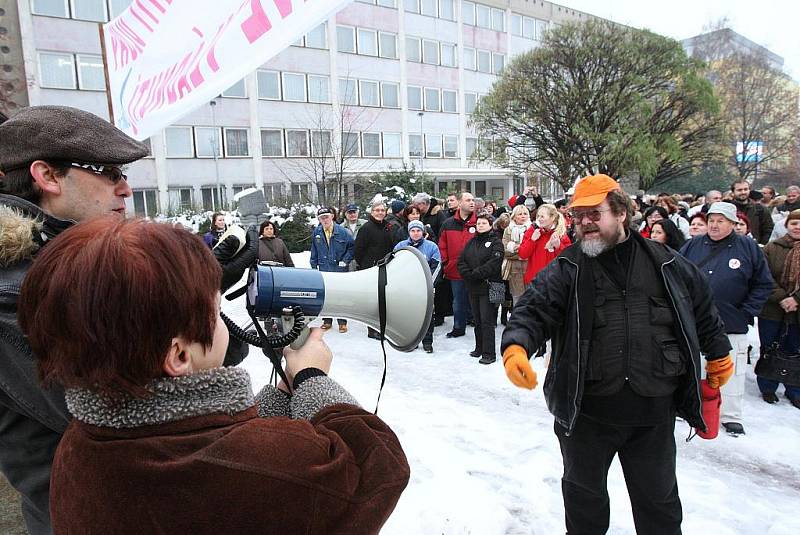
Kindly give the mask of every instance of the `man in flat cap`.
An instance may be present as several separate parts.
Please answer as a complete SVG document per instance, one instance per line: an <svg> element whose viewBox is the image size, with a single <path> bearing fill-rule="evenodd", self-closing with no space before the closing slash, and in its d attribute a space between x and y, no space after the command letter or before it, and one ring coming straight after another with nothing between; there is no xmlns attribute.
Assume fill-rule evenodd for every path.
<svg viewBox="0 0 800 535"><path fill-rule="evenodd" d="M20 286L37 250L72 224L92 217L107 215L125 217L125 199L133 194L121 166L145 157L149 152L145 145L129 137L109 123L87 112L61 106L37 106L23 109L0 125L0 273L0 425L0 468L10 482L21 494L23 515L30 534L51 533L48 504L49 480L51 463L57 445L69 421L62 391L58 388L44 389L38 384L35 360L17 325L16 304Z"/></svg>

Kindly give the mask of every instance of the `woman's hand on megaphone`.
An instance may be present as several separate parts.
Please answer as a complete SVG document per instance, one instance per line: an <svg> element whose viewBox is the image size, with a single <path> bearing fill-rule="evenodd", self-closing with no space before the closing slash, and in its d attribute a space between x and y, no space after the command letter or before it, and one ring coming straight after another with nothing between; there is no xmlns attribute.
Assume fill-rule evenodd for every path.
<svg viewBox="0 0 800 535"><path fill-rule="evenodd" d="M333 356L330 349L323 339L324 330L318 328L313 328L304 344L299 349L295 350L288 347L284 348L283 353L286 360L285 370L287 377L290 381L294 382L294 376L300 371L307 368L317 368L328 375L330 368Z"/></svg>

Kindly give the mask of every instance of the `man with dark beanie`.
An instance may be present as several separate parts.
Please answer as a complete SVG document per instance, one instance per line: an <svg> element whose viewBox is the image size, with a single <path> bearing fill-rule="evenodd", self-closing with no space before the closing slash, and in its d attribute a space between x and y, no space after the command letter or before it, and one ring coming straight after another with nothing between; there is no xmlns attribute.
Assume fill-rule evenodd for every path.
<svg viewBox="0 0 800 535"><path fill-rule="evenodd" d="M609 526L609 498L606 483L608 468L618 454L630 497L636 533L652 535L681 534L682 513L676 477L675 415L679 415L695 428L707 429L701 413L700 387L701 353L706 356L709 382L713 388L725 383L732 374L730 347L707 283L698 269L666 246L643 238L629 227L633 204L615 180L605 175L592 175L579 180L570 206L578 240L541 271L514 308L500 344L507 376L518 387L534 389L538 382L529 362L529 356L548 339L552 340L552 356L543 388L548 408L555 418L554 430L560 444L564 466L562 485L567 533L606 533Z"/></svg>

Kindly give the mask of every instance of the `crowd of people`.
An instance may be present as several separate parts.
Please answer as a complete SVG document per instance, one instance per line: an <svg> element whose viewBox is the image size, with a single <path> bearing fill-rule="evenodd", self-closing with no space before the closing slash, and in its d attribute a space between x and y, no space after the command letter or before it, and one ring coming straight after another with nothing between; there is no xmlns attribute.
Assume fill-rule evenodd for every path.
<svg viewBox="0 0 800 535"><path fill-rule="evenodd" d="M409 464L393 430L328 375L333 356L322 337L335 318L325 318L300 349L284 349L283 380L254 394L246 371L234 366L247 355L247 345L231 338L219 314L221 296L257 261L294 266L277 224L270 220L248 230L246 240L226 232L223 213L212 214L210 230L201 237L181 228L125 217L125 199L132 194L122 167L147 155L148 148L93 114L61 106L33 106L0 123L0 423L0 470L19 492L29 533L241 532L376 533L388 518L410 478ZM564 462L562 490L569 533L605 533L610 519L606 477L612 458L620 456L638 533L680 533L682 510L677 488L674 431L676 414L700 432L710 431L702 409L701 386L722 390L721 426L732 437L744 434L745 370L768 347L796 355L800 348L800 187L788 186L784 196L768 185L755 193L746 181L736 180L725 194L628 196L613 177L594 175L579 180L572 196L548 204L530 185L500 206L464 190L440 200L419 192L408 202L375 198L362 218L360 206L318 207L310 241L310 268L342 273L371 268L393 250L413 246L423 255L434 278L434 306L421 349L433 354L434 330L454 316L445 339L460 338L473 329L474 348L468 355L488 366L498 360L497 325L504 326L499 346L505 373L515 386L532 390L538 383L530 358L550 351L544 390ZM760 374L757 382L764 402L776 404L781 381L790 404L800 409L800 383ZM336 317L339 333L348 333L347 319Z"/></svg>

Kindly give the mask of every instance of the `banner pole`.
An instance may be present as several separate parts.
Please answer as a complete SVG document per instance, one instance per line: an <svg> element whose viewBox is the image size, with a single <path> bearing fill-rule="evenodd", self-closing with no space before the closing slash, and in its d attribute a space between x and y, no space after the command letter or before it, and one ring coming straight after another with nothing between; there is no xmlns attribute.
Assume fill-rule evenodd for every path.
<svg viewBox="0 0 800 535"><path fill-rule="evenodd" d="M98 27L101 49L101 54L103 65L104 78L106 91L109 120L111 124L115 124L111 90L108 66L107 51L104 31L102 23L98 23Z"/></svg>

